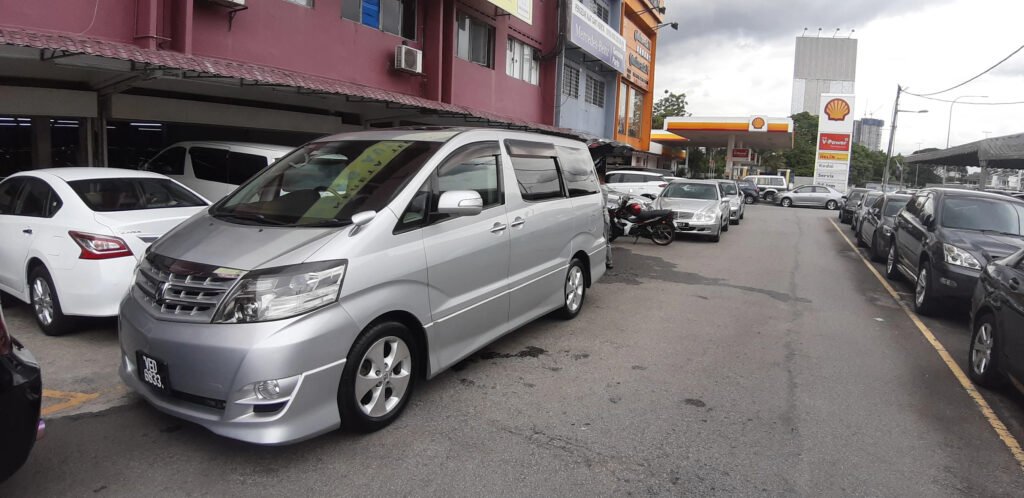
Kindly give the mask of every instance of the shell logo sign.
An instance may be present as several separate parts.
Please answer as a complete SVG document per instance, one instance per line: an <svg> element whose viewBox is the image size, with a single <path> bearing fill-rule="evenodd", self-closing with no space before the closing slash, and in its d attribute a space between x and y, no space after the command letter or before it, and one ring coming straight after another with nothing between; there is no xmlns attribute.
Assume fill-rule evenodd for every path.
<svg viewBox="0 0 1024 498"><path fill-rule="evenodd" d="M767 132L767 123L764 117L759 116L755 116L750 119L748 126L748 132Z"/></svg>
<svg viewBox="0 0 1024 498"><path fill-rule="evenodd" d="M830 121L844 121L851 111L851 105L843 99L839 98L834 98L827 102L824 109L824 113Z"/></svg>

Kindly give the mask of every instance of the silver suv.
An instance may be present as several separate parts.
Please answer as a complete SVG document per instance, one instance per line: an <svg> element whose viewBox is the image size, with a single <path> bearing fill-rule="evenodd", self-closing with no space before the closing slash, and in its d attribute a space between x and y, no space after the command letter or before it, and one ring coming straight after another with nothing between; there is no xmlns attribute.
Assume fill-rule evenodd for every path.
<svg viewBox="0 0 1024 498"><path fill-rule="evenodd" d="M342 426L357 432L375 431L391 423L408 403L418 379L430 378L507 333L549 312L571 319L581 311L588 287L605 273L604 207L598 179L586 145L569 139L499 130L436 129L375 131L336 135L301 146L203 213L188 220L151 246L120 309L121 378L159 410L204 426L218 434L254 443L279 444L302 440Z"/></svg>

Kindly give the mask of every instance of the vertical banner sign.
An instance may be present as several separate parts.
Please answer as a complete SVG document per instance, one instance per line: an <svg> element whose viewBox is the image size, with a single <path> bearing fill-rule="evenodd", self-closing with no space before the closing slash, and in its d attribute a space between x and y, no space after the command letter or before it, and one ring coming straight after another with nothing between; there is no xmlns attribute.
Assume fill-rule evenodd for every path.
<svg viewBox="0 0 1024 498"><path fill-rule="evenodd" d="M846 194L848 187L850 160L852 151L853 113L854 95L846 94L822 94L819 108L819 126L814 175L814 184L828 186Z"/></svg>

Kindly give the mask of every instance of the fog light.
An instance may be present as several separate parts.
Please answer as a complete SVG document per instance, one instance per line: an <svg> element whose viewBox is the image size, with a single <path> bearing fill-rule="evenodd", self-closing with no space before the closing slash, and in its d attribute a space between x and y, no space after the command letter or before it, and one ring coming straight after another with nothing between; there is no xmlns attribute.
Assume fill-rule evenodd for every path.
<svg viewBox="0 0 1024 498"><path fill-rule="evenodd" d="M940 278L940 282L945 285L951 287L956 288L958 284L954 281L950 279L946 278Z"/></svg>
<svg viewBox="0 0 1024 498"><path fill-rule="evenodd" d="M281 392L279 384L277 380L267 380L265 381L261 381L255 384L254 389L256 395L259 399L268 400L279 398Z"/></svg>

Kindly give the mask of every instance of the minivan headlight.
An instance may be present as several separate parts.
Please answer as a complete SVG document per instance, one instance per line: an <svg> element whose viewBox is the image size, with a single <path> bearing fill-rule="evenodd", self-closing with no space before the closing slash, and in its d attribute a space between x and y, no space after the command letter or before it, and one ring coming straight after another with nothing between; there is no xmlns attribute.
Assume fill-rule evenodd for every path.
<svg viewBox="0 0 1024 498"><path fill-rule="evenodd" d="M948 244L943 244L943 249L945 262L951 264L965 267L973 269L981 269L981 266L976 258L964 249Z"/></svg>
<svg viewBox="0 0 1024 498"><path fill-rule="evenodd" d="M344 259L286 266L252 271L243 276L231 291L214 319L214 323L245 323L277 320L297 316L333 303L338 300L347 265Z"/></svg>

